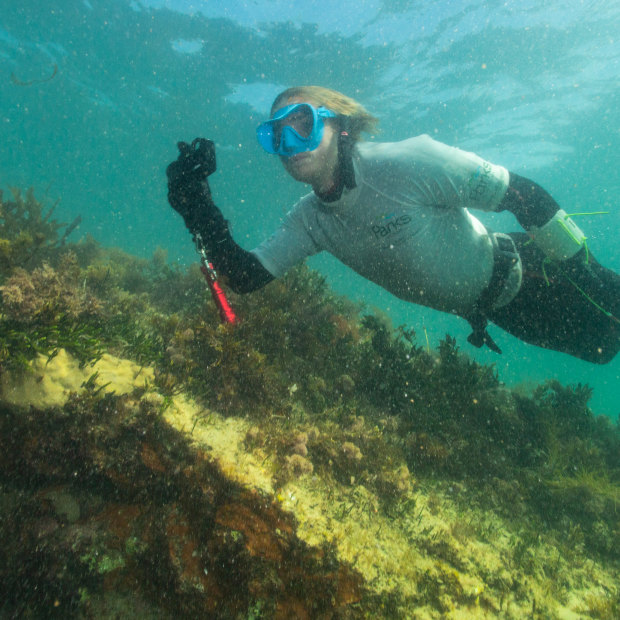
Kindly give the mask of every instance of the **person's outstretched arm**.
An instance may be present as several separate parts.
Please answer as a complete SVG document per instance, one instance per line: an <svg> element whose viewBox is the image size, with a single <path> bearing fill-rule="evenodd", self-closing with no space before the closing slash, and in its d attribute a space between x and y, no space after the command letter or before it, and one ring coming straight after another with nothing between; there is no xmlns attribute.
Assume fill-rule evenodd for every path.
<svg viewBox="0 0 620 620"><path fill-rule="evenodd" d="M178 158L168 166L166 172L168 180L168 199L170 204L183 218L186 226L194 238L200 237L201 242L218 273L225 277L230 288L237 293L246 293L257 290L275 278L260 262L256 256L240 247L233 239L227 222L213 200L207 178L216 169L214 145L211 141L198 138L190 144L183 142L177 143L180 153Z"/></svg>

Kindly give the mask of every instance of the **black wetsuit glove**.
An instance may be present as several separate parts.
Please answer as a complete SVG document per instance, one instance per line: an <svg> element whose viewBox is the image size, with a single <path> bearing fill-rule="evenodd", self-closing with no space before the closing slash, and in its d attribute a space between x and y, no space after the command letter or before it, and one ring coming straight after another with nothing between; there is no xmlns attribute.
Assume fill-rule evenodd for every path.
<svg viewBox="0 0 620 620"><path fill-rule="evenodd" d="M208 250L229 237L228 225L221 212L213 201L207 178L216 169L215 152L213 142L202 138L197 138L190 144L183 142L178 142L179 154L177 159L168 166L166 172L168 179L168 199L170 204L183 218L186 226L193 235L200 235L205 246Z"/></svg>
<svg viewBox="0 0 620 620"><path fill-rule="evenodd" d="M273 276L266 270L255 256L235 243L229 231L228 223L213 201L207 178L216 169L215 150L213 142L202 138L197 138L190 144L183 142L178 143L179 157L169 165L166 172L168 179L168 199L170 204L183 218L186 226L195 238L199 235L201 243L218 272L227 277L229 286L237 293L246 293L258 289L273 280Z"/></svg>

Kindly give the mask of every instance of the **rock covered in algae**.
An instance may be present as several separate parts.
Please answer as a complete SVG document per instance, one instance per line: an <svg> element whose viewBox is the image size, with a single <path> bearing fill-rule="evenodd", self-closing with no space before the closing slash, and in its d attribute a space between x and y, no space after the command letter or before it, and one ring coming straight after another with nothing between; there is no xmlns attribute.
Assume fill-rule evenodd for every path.
<svg viewBox="0 0 620 620"><path fill-rule="evenodd" d="M232 298L243 321L233 329L218 324L216 309L206 302L199 268L182 271L167 265L163 250L148 260L98 246L92 239L67 245L33 197L18 197L0 213L0 285L4 287L0 319L1 532L5 542L0 562L3 614L28 617L366 617L371 618L618 617L620 434L617 424L588 410L589 387L548 382L526 394L502 386L495 370L468 359L449 335L434 352L417 345L413 329L393 328L384 317L368 315L329 291L320 275L301 267L250 296Z"/></svg>
<svg viewBox="0 0 620 620"><path fill-rule="evenodd" d="M59 397L54 384L62 379L55 368L65 360L66 373L83 372L63 354L50 362L50 376L41 381L37 408L24 408L25 400L9 402L3 390L2 435L13 439L0 458L3 475L3 540L15 541L4 548L3 581L7 608L18 614L113 617L119 611L152 617L357 617L418 618L495 617L520 618L527 614L546 618L601 608L618 574L595 563L576 562L583 550L565 558L556 551L555 539L518 533L506 520L478 505L467 485L423 482L413 486L408 468L391 451L375 474L358 468L366 459L358 445L344 439L354 434L367 452L378 454L381 434L355 417L341 428L340 451L344 460L356 463L359 480L338 482L339 473L322 458L321 441L330 442L334 435L306 425L277 437L246 417L223 416L180 395L170 398L157 394L152 383L128 385L123 397L112 375ZM283 457L315 458L317 467L288 478L280 476ZM153 377L152 372L120 359L109 366L132 368L128 375ZM298 454L301 443L307 446L307 456Z"/></svg>
<svg viewBox="0 0 620 620"><path fill-rule="evenodd" d="M113 384L68 395L61 407L56 390L46 381L39 397L40 408L3 404L1 421L3 437L11 433L12 443L0 458L5 483L2 524L5 561L1 569L4 606L18 616L105 616L105 610L145 610L151 617L244 617L258 609L266 617L322 617L361 599L363 589L361 575L336 559L332 549L308 546L296 534L296 522L270 491L266 475L252 477L228 460L214 458L205 441L223 445L247 430L247 424L218 422L220 428L210 433L209 424L192 422L192 429L175 429L205 412L183 399L169 405L166 419L155 396L112 395ZM54 407L44 407L46 396Z"/></svg>

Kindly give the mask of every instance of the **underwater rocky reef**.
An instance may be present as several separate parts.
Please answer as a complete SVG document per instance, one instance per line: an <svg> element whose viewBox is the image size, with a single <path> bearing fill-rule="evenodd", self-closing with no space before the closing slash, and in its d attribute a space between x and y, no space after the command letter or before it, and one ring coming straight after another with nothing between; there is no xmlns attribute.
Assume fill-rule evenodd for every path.
<svg viewBox="0 0 620 620"><path fill-rule="evenodd" d="M197 265L184 269L170 266L162 249L147 260L101 245L89 237L70 243L70 228L58 222L33 193L13 189L9 198L0 194L0 494L0 618L365 618L620 618L620 428L616 419L591 413L589 387L549 381L526 393L503 385L493 367L478 364L462 353L450 335L433 351L419 343L412 328L393 327L387 319L332 293L319 273L301 267L250 296L230 296L241 321L234 326L221 324Z"/></svg>

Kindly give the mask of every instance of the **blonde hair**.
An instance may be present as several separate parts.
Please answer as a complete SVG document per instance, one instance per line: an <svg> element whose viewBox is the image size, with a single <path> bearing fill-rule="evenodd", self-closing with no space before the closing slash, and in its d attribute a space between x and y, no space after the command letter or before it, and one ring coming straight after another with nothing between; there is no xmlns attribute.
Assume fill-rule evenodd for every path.
<svg viewBox="0 0 620 620"><path fill-rule="evenodd" d="M347 127L342 126L341 129L345 129L354 141L361 140L361 132L372 133L377 132L378 119L370 114L362 105L353 99L337 91L319 86L300 86L289 88L278 95L271 106L271 115L288 100L298 99L311 104L316 107L323 106L334 112L348 118Z"/></svg>

